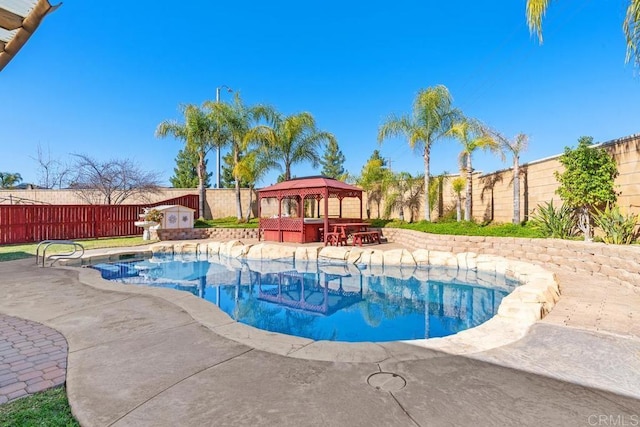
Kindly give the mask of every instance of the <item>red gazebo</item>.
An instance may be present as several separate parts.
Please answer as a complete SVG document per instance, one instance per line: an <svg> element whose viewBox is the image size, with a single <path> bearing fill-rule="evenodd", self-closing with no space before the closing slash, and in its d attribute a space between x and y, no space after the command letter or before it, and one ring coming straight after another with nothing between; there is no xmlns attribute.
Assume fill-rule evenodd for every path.
<svg viewBox="0 0 640 427"><path fill-rule="evenodd" d="M342 201L346 198L358 198L360 202L360 212L358 220L362 222L362 189L325 176L315 176L294 179L257 190L258 198L259 236L262 235L264 240L271 241L300 243L315 242L321 241L322 231L329 230L329 198L336 198L339 202L339 209L337 218L333 218L331 222L349 222L355 218L346 219L342 217ZM263 199L276 199L278 203L278 212L270 218L261 218L262 204ZM305 218L305 200L313 200L317 205L317 216ZM290 200L295 201L295 210L290 217L287 212L283 212L283 200ZM321 201L325 201L322 215L320 209Z"/></svg>

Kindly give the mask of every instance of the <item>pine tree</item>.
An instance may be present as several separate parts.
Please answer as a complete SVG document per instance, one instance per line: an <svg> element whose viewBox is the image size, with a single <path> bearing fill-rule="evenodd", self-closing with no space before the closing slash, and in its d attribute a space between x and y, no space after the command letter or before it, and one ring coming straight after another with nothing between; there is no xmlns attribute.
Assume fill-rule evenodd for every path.
<svg viewBox="0 0 640 427"><path fill-rule="evenodd" d="M222 164L221 169L220 184L221 188L235 188L235 180L233 171L234 167L234 158L232 152L228 152L227 154L222 157ZM248 188L248 183L241 178L240 183L240 188ZM238 160L240 162L244 156L243 153L239 153Z"/></svg>
<svg viewBox="0 0 640 427"><path fill-rule="evenodd" d="M320 163L322 166L322 175L336 179L345 179L345 172L344 165L345 157L341 151L336 141L332 139L328 144Z"/></svg>
<svg viewBox="0 0 640 427"><path fill-rule="evenodd" d="M375 149L369 159L369 161L375 160L379 160L380 162L381 167L386 167L387 165L387 161L383 158L381 156L379 150Z"/></svg>
<svg viewBox="0 0 640 427"><path fill-rule="evenodd" d="M176 166L174 169L174 175L170 179L171 185L175 188L197 188L198 184L197 167L199 158L197 153L192 150L185 149L179 151L176 157ZM206 173L204 183L205 188L210 188L210 179L213 173ZM205 160L204 165L206 170L208 161Z"/></svg>

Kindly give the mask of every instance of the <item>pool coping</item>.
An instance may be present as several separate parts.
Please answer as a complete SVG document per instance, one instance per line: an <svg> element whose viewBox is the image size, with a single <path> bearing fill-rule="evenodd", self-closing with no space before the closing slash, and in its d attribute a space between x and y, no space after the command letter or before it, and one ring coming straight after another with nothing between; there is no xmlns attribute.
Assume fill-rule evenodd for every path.
<svg viewBox="0 0 640 427"><path fill-rule="evenodd" d="M262 351L300 359L351 362L378 362L389 359L408 360L424 357L426 353L433 355L434 351L457 355L477 353L510 344L524 337L531 326L546 315L560 298L559 284L555 274L537 265L492 255L485 255L468 252L458 254L421 249L411 252L406 249L393 249L387 250L347 247L294 246L265 243L249 244L236 240L226 242L209 241L165 242L147 247L104 250L85 255L81 260L70 260L64 263L65 267L77 270L80 265L122 260L123 256L136 255L147 256L159 253L216 256L262 260L282 259L293 254L294 258L308 261L321 260L336 263L415 267L434 265L504 275L515 279L522 284L503 299L495 316L481 325L446 337L378 343L359 343L319 341L261 330L235 321L213 304L187 292L164 288L134 287L102 279L99 271L87 268L78 269L80 283L102 290L144 295L161 298L179 307L202 325L223 337Z"/></svg>

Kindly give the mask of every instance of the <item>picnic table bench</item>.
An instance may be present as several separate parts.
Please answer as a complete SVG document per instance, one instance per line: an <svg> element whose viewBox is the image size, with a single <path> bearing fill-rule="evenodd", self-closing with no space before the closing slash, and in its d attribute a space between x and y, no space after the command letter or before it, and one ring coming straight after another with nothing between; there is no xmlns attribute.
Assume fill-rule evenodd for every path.
<svg viewBox="0 0 640 427"><path fill-rule="evenodd" d="M365 231L361 232L356 232L352 234L353 243L354 247L356 245L362 246L363 243L376 243L380 244L380 236L378 231Z"/></svg>
<svg viewBox="0 0 640 427"><path fill-rule="evenodd" d="M326 244L338 246L342 245L346 246L350 237L352 245L357 245L362 246L363 243L380 243L380 233L377 231L373 231L369 230L370 224L363 222L355 222L351 223L337 223L331 224L333 231L326 233Z"/></svg>

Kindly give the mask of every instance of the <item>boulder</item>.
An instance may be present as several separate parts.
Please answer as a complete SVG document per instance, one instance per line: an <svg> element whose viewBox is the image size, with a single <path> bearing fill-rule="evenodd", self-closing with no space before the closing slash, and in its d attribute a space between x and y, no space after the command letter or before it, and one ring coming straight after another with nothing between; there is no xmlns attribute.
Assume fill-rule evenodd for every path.
<svg viewBox="0 0 640 427"><path fill-rule="evenodd" d="M404 249L393 249L395 250L384 251L384 266L403 265L411 265L415 267L416 263L411 252Z"/></svg>

